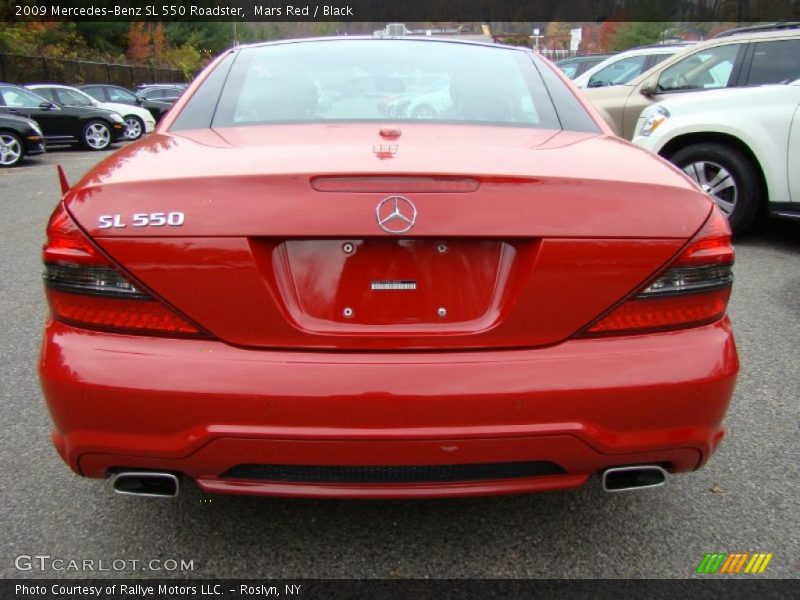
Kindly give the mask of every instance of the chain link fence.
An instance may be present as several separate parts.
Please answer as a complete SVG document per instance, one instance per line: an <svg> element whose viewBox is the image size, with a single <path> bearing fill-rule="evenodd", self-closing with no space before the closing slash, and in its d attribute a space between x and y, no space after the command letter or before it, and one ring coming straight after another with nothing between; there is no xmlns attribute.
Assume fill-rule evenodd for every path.
<svg viewBox="0 0 800 600"><path fill-rule="evenodd" d="M175 69L153 67L142 65L132 65L17 55L0 53L0 82L16 84L43 83L53 83L76 85L98 83L113 84L132 89L141 84L152 83L182 82L186 79L182 71Z"/></svg>

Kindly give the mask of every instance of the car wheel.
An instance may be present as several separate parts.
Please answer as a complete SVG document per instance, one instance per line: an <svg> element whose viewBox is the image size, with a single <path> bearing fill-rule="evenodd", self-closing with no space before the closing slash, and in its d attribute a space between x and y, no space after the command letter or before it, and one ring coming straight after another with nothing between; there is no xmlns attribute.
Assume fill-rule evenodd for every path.
<svg viewBox="0 0 800 600"><path fill-rule="evenodd" d="M124 135L124 139L131 141L139 139L144 134L145 130L144 123L139 117L133 115L129 115L124 117L126 128Z"/></svg>
<svg viewBox="0 0 800 600"><path fill-rule="evenodd" d="M0 132L0 168L13 167L19 164L22 160L24 156L24 152L22 143L19 137L12 133L8 132Z"/></svg>
<svg viewBox="0 0 800 600"><path fill-rule="evenodd" d="M740 233L748 227L757 214L761 192L761 188L756 168L751 159L735 148L726 145L714 143L700 143L683 148L670 157L670 161L682 170L710 195L725 215L734 233Z"/></svg>
<svg viewBox="0 0 800 600"><path fill-rule="evenodd" d="M112 137L110 127L102 121L95 120L86 124L82 132L81 139L81 144L84 148L98 151L107 149L111 145Z"/></svg>
<svg viewBox="0 0 800 600"><path fill-rule="evenodd" d="M417 119L434 119L437 115L436 111L431 106L422 104L418 106L413 110L412 114L412 118Z"/></svg>

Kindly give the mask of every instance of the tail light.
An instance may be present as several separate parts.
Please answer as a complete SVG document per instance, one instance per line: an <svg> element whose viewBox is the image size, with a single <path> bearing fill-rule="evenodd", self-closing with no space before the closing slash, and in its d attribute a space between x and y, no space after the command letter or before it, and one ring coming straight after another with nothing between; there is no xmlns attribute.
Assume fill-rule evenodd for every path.
<svg viewBox="0 0 800 600"><path fill-rule="evenodd" d="M48 301L54 318L65 323L95 329L141 334L180 336L204 336L203 332L116 270L111 262L94 246L73 221L63 204L59 203L48 224L47 241L43 250L45 269L43 277Z"/></svg>
<svg viewBox="0 0 800 600"><path fill-rule="evenodd" d="M429 193L456 192L467 193L476 191L480 186L480 182L475 178L452 177L373 176L322 176L312 178L311 183L314 190L322 192L379 193Z"/></svg>
<svg viewBox="0 0 800 600"><path fill-rule="evenodd" d="M712 323L724 316L732 287L734 255L729 226L721 212L715 206L707 222L676 259L654 280L636 294L596 321L579 335L586 336L629 334L680 329Z"/></svg>

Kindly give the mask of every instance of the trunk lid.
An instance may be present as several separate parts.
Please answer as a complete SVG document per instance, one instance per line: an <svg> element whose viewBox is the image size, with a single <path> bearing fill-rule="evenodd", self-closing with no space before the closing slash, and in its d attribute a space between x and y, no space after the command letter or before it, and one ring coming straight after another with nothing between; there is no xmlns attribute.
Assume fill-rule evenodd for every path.
<svg viewBox="0 0 800 600"><path fill-rule="evenodd" d="M67 208L98 245L141 283L222 340L241 346L344 349L430 349L534 346L562 342L643 283L673 257L709 215L710 202L674 170L619 139L577 133L506 128L407 125L398 137L381 136L377 125L277 126L190 132L181 136L155 135L120 152L87 175L67 197ZM180 213L170 224L134 227L135 215ZM122 226L100 228L101 216ZM407 219L390 218L382 223L397 207Z"/></svg>

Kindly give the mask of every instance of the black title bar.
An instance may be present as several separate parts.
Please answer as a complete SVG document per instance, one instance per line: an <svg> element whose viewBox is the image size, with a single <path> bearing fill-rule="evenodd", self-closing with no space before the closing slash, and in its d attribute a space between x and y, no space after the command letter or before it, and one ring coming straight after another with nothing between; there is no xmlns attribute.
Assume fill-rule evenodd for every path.
<svg viewBox="0 0 800 600"><path fill-rule="evenodd" d="M180 0L4 0L0 4L0 20L9 21L164 21L239 21L243 22L276 21L393 22L543 22L560 21L583 22L622 21L696 22L706 21L739 22L763 22L800 20L800 2L793 0L481 0L329 0L320 3L303 0Z"/></svg>

